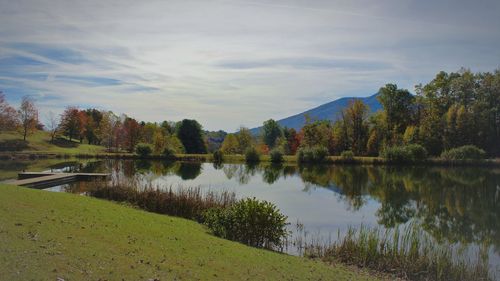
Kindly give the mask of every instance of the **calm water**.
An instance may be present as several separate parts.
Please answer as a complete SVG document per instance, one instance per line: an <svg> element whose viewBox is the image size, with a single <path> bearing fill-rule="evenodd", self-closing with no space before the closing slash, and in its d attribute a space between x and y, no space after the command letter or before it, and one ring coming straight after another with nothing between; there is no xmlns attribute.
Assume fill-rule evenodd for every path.
<svg viewBox="0 0 500 281"><path fill-rule="evenodd" d="M114 179L134 178L145 184L151 184L163 187L199 186L203 188L235 191L238 197L255 197L274 202L293 224L299 220L309 232L325 237L331 235L335 237L349 226L369 225L390 228L403 224L416 223L438 241L455 243L469 253L481 245L489 246L491 269L499 274L500 268L500 168L464 168L367 166L278 166L268 165L250 166L242 164L224 164L218 167L211 163L188 163L152 161L112 160L56 163L54 159L36 162L0 162L0 179L11 177L19 170L26 169L96 172L110 172ZM78 190L82 184L77 183L49 189L55 191Z"/></svg>

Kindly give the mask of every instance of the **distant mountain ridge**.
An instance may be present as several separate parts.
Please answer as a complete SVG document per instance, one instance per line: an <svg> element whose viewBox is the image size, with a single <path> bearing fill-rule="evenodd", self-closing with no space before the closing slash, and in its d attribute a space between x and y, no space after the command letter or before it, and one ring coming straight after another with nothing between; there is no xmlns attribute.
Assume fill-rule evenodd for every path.
<svg viewBox="0 0 500 281"><path fill-rule="evenodd" d="M370 113L374 113L383 107L381 105L377 98L378 93L377 93L367 97L346 97L335 100L324 104L314 108L292 116L282 119L276 121L283 127L293 128L299 130L304 126L307 115L313 120L326 120L335 121L340 115L341 110L348 106L350 101L356 100L360 100L368 106ZM259 127L251 129L252 134L258 134L262 127Z"/></svg>

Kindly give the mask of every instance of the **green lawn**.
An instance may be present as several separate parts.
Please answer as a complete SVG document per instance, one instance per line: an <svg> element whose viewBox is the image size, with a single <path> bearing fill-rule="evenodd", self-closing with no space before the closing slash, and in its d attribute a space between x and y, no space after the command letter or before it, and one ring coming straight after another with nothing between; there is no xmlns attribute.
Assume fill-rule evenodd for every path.
<svg viewBox="0 0 500 281"><path fill-rule="evenodd" d="M221 239L208 234L203 226L193 221L146 212L111 202L72 194L48 192L19 187L0 185L0 280L54 280L58 277L68 280L146 280L150 279L169 280L374 280L369 275L350 270L340 265L331 266L320 262L248 247L241 244Z"/></svg>
<svg viewBox="0 0 500 281"><path fill-rule="evenodd" d="M57 145L50 142L51 138L49 133L44 131L36 131L35 133L27 137L28 144L28 148L22 151L25 152L47 153L70 154L94 154L101 153L105 152L105 148L101 146L85 144L81 144L75 140L71 141L64 139ZM17 140L21 141L22 137L19 133L15 132L2 132L0 135L0 142L4 141L13 140Z"/></svg>

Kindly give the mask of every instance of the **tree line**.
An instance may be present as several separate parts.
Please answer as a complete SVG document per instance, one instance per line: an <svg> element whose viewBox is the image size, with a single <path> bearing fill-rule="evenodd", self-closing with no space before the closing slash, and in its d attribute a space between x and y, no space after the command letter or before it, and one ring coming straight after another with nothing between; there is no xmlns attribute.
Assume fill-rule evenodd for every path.
<svg viewBox="0 0 500 281"><path fill-rule="evenodd" d="M301 149L320 148L330 155L339 155L347 151L357 156L379 156L386 148L407 145L421 145L431 155L436 156L447 150L465 145L474 145L484 150L490 156L500 156L500 71L474 73L466 69L451 73L439 72L430 83L415 86L415 96L406 89L400 89L394 84L388 84L380 89L377 97L383 108L373 114L361 100L355 99L335 117L335 121L323 120L306 120L306 124L298 131L292 128L283 128L273 119L265 121L259 135L254 135L247 127L242 127L235 133L228 134L223 131L212 132L204 131L201 125L195 120L152 122L139 121L125 114L117 115L110 111L93 109L80 109L76 107L67 107L59 117L50 113L45 129L50 132L52 141L60 134L71 140L104 146L110 151L127 151L132 152L139 143L150 145L154 154L161 154L167 149L172 153L205 153L219 150L227 154L244 154L250 147L262 154L267 154L274 150L289 155L294 155ZM0 131L19 130L25 140L33 131L43 128L38 119L38 111L32 99L28 97L23 98L20 107L16 110L7 103L4 95L0 92Z"/></svg>
<svg viewBox="0 0 500 281"><path fill-rule="evenodd" d="M76 139L82 142L86 141L90 144L101 145L105 146L109 151L124 151L133 152L136 147L139 143L144 143L150 145L154 153L161 154L168 148L172 153L186 153L190 154L207 152L207 144L202 131L202 126L195 120L185 119L179 122L166 121L160 122L149 122L139 121L124 114L117 115L110 111L100 111L96 109L91 109L81 110L75 107L69 107L61 114L61 119L55 130L71 139Z"/></svg>
<svg viewBox="0 0 500 281"><path fill-rule="evenodd" d="M336 116L336 121L320 120L306 120L306 124L298 132L294 129L280 127L278 123L272 119L264 122L260 138L252 139L248 129L242 127L237 133L228 135L221 146L224 153L242 153L250 145L254 145L264 153L276 149L290 155L296 154L298 149L319 147L327 150L329 155L339 155L345 151L351 151L358 156L378 156L388 147L401 146L415 144L423 146L430 155L436 156L447 150L466 145L474 145L484 150L490 156L500 156L500 71L474 73L469 70L463 69L457 72L447 73L443 71L438 73L433 80L424 85L420 84L415 87L416 96L406 89L400 89L394 84L387 84L379 90L377 98L383 109L371 114L369 109L361 100L355 99Z"/></svg>
<svg viewBox="0 0 500 281"><path fill-rule="evenodd" d="M51 142L60 141L61 136L65 136L66 140L104 146L111 152L127 151L131 153L140 142L150 145L154 153L161 154L168 148L172 153L206 153L209 139L205 137L200 124L195 120L186 119L179 122L165 121L160 123L139 121L124 114L117 115L111 111L99 110L94 108L86 109L81 109L71 106L66 108L59 117L51 112L48 114L46 125L42 125L39 120L38 110L32 98L27 96L23 97L18 110L8 104L4 94L0 92L0 132L17 131L23 136L24 141L37 130L47 130L50 134Z"/></svg>

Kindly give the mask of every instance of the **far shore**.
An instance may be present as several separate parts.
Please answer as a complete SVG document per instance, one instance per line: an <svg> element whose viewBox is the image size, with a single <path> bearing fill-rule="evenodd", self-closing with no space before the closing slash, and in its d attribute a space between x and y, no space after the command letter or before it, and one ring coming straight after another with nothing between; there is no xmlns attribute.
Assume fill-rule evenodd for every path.
<svg viewBox="0 0 500 281"><path fill-rule="evenodd" d="M19 152L0 152L0 160L23 160L46 159L66 159L70 158L85 159L122 159L155 160L185 161L204 162L214 162L212 154L177 154L173 157L165 157L161 155L156 155L142 156L132 153L117 153L111 152L89 153L60 153L37 151L23 151ZM357 165L418 165L441 166L500 166L500 158L485 159L477 160L448 160L440 158L430 158L424 161L402 162L396 162L390 161L381 157L356 156L351 159L346 159L339 156L328 156L325 162L318 163L314 162L302 163L298 163L296 155L284 155L282 164L302 164L306 165L313 164L334 164ZM245 156L239 154L223 155L223 163L245 163ZM261 155L260 162L271 163L271 158L267 155Z"/></svg>

